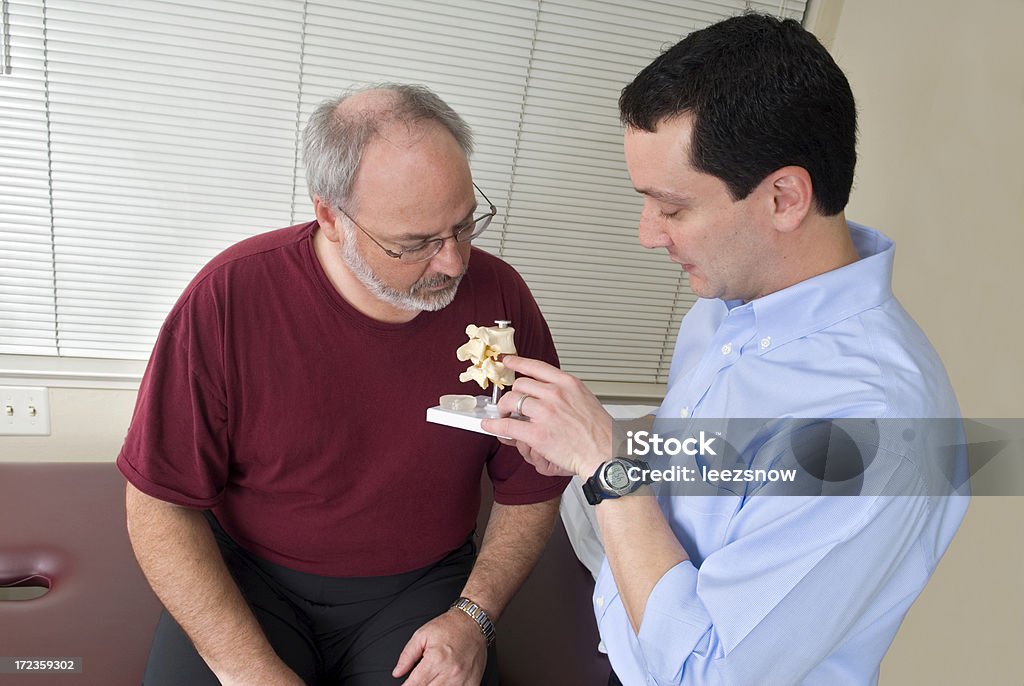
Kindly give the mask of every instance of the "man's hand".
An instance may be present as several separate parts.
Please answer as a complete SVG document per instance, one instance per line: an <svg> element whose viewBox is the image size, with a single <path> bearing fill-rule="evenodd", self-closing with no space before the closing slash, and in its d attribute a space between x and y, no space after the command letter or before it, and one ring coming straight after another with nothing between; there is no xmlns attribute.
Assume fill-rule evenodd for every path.
<svg viewBox="0 0 1024 686"><path fill-rule="evenodd" d="M404 683L408 686L479 686L486 665L487 653L486 641L477 624L468 615L454 608L418 629L402 651L392 675L397 678L405 674L416 664L408 679Z"/></svg>
<svg viewBox="0 0 1024 686"><path fill-rule="evenodd" d="M528 462L542 474L551 475L577 474L584 478L590 477L600 464L612 457L612 420L599 401L579 379L544 362L518 356L507 355L502 358L503 365L523 375L515 381L510 392L504 394L497 407L505 418L512 414L523 395L530 396L519 406L529 422L508 418L483 420L482 429L506 439L501 442L515 444Z"/></svg>

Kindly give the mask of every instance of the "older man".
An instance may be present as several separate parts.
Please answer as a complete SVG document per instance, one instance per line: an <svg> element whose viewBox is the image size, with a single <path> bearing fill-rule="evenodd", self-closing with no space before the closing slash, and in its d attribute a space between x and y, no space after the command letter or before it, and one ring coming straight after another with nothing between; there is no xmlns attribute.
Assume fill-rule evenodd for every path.
<svg viewBox="0 0 1024 686"><path fill-rule="evenodd" d="M549 331L523 280L502 261L470 246L497 211L472 181L467 160L472 148L469 129L456 113L425 88L391 84L326 102L313 113L304 134L305 161L316 221L252 237L224 251L202 270L182 295L160 331L118 465L127 479L128 528L139 562L167 611L159 623L145 678L145 684L385 684L463 684L496 683L492 625L535 562L551 528L565 479L539 475L518 453L490 437L424 423L423 413L441 394L461 391L456 355L467 324L511 319L518 329L517 346L531 356L557 363ZM474 536L481 472L486 465L496 500L478 556Z"/></svg>
<svg viewBox="0 0 1024 686"><path fill-rule="evenodd" d="M958 408L942 364L924 335L891 294L893 243L881 233L845 221L855 162L855 106L846 78L819 42L796 22L745 14L690 34L647 66L620 95L626 161L634 186L645 200L638 233L645 248L662 248L689 276L690 287L701 298L683 320L657 424L681 428L761 417L749 434L692 437L691 453L673 461L696 485L662 490L658 497L621 496L648 493L646 463L615 458L611 418L578 380L540 361L507 356L505 364L523 375L500 403L506 415L517 409L531 420L489 419L484 428L513 440L544 473L578 474L595 513L607 556L595 588L594 609L615 673L612 684L875 684L879 664L908 608L924 586L962 519L968 498L955 495L963 457L948 449L958 435ZM839 498L786 490L766 478L769 468L791 467L803 477L816 472L819 493L845 492L825 477L832 447L829 418L868 417L854 441L864 468L846 473L859 495ZM892 430L892 418L952 418L951 422ZM710 461L728 466L726 443L742 469L703 471ZM807 418L790 424L773 418Z"/></svg>

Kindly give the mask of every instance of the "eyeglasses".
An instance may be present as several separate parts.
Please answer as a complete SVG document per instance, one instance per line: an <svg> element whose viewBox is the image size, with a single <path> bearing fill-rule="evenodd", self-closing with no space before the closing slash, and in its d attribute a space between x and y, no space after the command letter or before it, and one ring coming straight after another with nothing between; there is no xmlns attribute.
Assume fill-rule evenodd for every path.
<svg viewBox="0 0 1024 686"><path fill-rule="evenodd" d="M424 261L432 258L440 252L445 241L452 238L458 242L464 243L472 241L486 230L497 213L497 209L478 186L473 183L475 189L489 206L489 212L478 216L466 222L455 230L452 235L428 240L416 246L401 248L397 251L387 248L340 208L336 208L390 257L400 260L405 263L412 263Z"/></svg>

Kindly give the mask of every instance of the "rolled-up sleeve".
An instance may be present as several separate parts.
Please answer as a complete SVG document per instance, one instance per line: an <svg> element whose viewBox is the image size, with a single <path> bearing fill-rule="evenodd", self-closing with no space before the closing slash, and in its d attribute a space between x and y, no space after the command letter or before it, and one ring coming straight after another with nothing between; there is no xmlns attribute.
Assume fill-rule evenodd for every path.
<svg viewBox="0 0 1024 686"><path fill-rule="evenodd" d="M663 574L648 598L639 632L634 633L606 563L594 595L600 630L615 670L626 684L645 683L659 686L693 684L800 683L844 638L858 631L870 607L885 608L876 621L890 625L893 635L905 611L929 577L929 565L916 542L930 507L927 496L865 497L766 497L753 499L733 522L733 539L704 559L698 568L687 559ZM862 650L883 654L891 638L887 630L871 633Z"/></svg>
<svg viewBox="0 0 1024 686"><path fill-rule="evenodd" d="M639 645L655 676L668 676L670 683L682 669L681 653L685 656L696 652L701 641L712 630L712 619L700 598L697 591L699 572L688 559L670 569L658 582L649 597L638 636ZM665 636L672 636L671 644L665 640Z"/></svg>

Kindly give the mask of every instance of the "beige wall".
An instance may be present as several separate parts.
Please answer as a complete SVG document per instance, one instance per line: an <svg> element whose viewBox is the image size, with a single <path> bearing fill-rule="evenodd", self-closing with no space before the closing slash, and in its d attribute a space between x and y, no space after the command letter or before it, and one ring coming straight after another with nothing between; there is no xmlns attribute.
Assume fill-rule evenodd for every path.
<svg viewBox="0 0 1024 686"><path fill-rule="evenodd" d="M851 80L860 108L860 161L848 216L886 230L897 242L895 291L928 334L947 365L965 413L977 417L1024 417L1024 355L1020 355L1024 321L1021 315L1019 277L1024 250L1024 47L1024 4L1018 0L987 0L975 4L942 0L850 0L844 3L833 52Z"/></svg>
<svg viewBox="0 0 1024 686"><path fill-rule="evenodd" d="M966 417L1024 417L1024 315L1019 301L1021 262L1024 257L1024 97L1024 1L990 0L975 4L943 0L848 0L824 3L822 36L827 40L829 15L837 16L832 52L850 79L861 112L858 173L847 217L883 230L897 242L894 291L932 340L945 362ZM882 666L881 686L905 684L1024 684L1019 652L1024 644L1024 547L1019 531L1024 518L1024 497L975 497L962 527L930 583L911 610Z"/></svg>
<svg viewBox="0 0 1024 686"><path fill-rule="evenodd" d="M130 421L137 391L50 387L49 391L51 430L51 436L22 436L0 437L0 461L52 460L57 461L113 461L117 455Z"/></svg>

